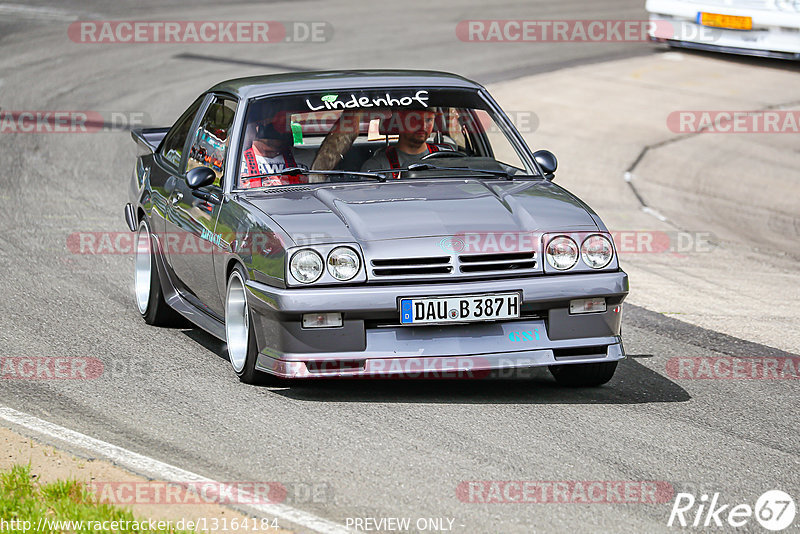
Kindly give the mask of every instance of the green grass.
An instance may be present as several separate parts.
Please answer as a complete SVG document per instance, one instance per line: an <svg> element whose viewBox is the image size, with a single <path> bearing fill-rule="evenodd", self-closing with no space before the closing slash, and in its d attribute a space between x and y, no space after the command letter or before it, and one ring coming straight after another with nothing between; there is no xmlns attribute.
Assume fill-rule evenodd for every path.
<svg viewBox="0 0 800 534"><path fill-rule="evenodd" d="M36 530L41 518L51 521L62 521L66 520L90 522L117 521L121 522L114 531L120 533L153 532L172 533L176 534L187 532L178 530L139 530L135 516L129 510L111 505L98 503L94 494L89 491L85 483L74 480L60 480L47 484L39 484L32 479L29 465L15 465L9 470L0 472L0 524L4 522L17 521L16 525L9 523L1 526L4 531L16 531L23 534L24 530L20 523L26 521L30 522L29 531L38 532L109 532L109 530L97 530L93 524L86 524L83 529L78 530L54 529L51 522L48 529L42 522L42 530Z"/></svg>

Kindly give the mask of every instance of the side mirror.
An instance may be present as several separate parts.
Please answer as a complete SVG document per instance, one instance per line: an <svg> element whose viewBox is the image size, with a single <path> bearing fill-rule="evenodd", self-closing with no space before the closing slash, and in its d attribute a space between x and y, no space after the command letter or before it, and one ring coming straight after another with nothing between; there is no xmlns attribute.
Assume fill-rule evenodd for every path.
<svg viewBox="0 0 800 534"><path fill-rule="evenodd" d="M545 179L552 181L554 178L554 174L557 169L558 162L554 154L547 150L539 150L533 153L536 161L542 169L545 174Z"/></svg>
<svg viewBox="0 0 800 534"><path fill-rule="evenodd" d="M216 178L215 172L210 168L203 166L199 166L188 171L185 175L185 179L188 185L192 189L197 189L212 184Z"/></svg>

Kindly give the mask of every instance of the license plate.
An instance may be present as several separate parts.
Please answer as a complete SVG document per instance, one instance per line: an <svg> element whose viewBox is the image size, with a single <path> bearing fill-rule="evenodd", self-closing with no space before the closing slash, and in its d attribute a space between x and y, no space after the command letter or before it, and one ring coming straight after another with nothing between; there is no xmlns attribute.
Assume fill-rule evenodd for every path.
<svg viewBox="0 0 800 534"><path fill-rule="evenodd" d="M705 26L729 29L742 30L752 30L752 17L738 16L701 12L698 15L698 23Z"/></svg>
<svg viewBox="0 0 800 534"><path fill-rule="evenodd" d="M520 293L499 293L497 294L469 295L454 297L436 297L402 298L400 302L400 314L401 324L419 324L473 322L520 318Z"/></svg>

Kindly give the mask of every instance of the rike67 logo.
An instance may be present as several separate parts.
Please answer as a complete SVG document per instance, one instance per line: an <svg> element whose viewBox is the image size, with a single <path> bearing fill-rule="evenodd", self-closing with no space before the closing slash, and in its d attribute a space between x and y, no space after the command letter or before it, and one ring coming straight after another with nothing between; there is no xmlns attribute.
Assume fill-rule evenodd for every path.
<svg viewBox="0 0 800 534"><path fill-rule="evenodd" d="M796 505L791 496L781 490L770 490L761 495L756 501L754 507L746 503L733 504L723 502L718 492L711 495L703 494L697 499L692 493L677 493L667 524L670 527L676 526L701 528L708 532L708 528L739 527L750 526L749 531L753 528L751 523L753 518L765 529L772 531L781 531L793 525L796 513Z"/></svg>

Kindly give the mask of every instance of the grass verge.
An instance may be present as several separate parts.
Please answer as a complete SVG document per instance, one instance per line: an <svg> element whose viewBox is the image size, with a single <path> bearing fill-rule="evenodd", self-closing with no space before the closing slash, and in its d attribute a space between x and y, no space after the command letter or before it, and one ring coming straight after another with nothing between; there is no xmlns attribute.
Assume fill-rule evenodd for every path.
<svg viewBox="0 0 800 534"><path fill-rule="evenodd" d="M191 532L170 528L165 521L154 522L135 518L129 510L108 504L99 503L94 494L88 489L86 484L75 480L59 480L46 484L38 484L32 476L30 466L18 464L0 473L0 531L38 532L49 533L74 532L99 532L136 533L140 532L181 534Z"/></svg>

